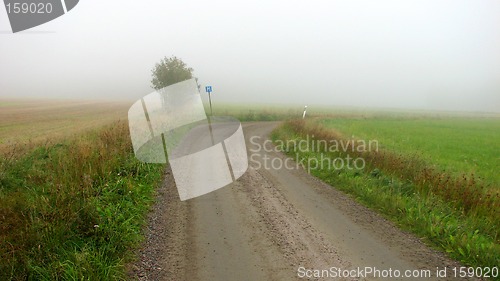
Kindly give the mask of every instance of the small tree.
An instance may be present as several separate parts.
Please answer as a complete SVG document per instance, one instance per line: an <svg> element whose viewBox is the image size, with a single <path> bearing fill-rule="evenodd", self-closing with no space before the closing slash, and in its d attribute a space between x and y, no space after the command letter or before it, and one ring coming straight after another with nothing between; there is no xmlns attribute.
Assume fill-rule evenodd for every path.
<svg viewBox="0 0 500 281"><path fill-rule="evenodd" d="M156 64L152 71L152 78L151 82L152 86L155 90L159 90L167 86L190 79L194 76L192 76L193 69L189 67L180 59L175 56L168 58L166 57Z"/></svg>

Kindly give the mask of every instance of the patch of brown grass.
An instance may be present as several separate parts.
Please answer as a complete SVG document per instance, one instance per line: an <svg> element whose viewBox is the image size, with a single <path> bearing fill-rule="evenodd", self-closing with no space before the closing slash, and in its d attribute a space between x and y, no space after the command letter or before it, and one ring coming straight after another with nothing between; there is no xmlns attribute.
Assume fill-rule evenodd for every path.
<svg viewBox="0 0 500 281"><path fill-rule="evenodd" d="M119 119L126 119L128 109L132 102L77 101L43 100L0 100L0 151L4 150L11 151L10 147L6 149L6 147L19 144L34 146L39 146L45 141L53 141L57 139L63 139L70 135L88 130L108 124Z"/></svg>

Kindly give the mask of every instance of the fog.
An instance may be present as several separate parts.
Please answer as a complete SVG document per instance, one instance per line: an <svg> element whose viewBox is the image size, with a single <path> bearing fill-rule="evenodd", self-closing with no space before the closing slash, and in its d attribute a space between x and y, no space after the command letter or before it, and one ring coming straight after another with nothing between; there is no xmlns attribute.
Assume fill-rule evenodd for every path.
<svg viewBox="0 0 500 281"><path fill-rule="evenodd" d="M289 103L388 108L500 112L500 1L469 0L431 1L206 1L199 0L178 1L83 0L67 14L51 22L20 33L12 34L5 9L0 7L0 98L9 97L99 99L128 99L132 101L150 93L151 68L164 56L176 55L193 68L202 85L213 85L213 102L248 102L264 104Z"/></svg>

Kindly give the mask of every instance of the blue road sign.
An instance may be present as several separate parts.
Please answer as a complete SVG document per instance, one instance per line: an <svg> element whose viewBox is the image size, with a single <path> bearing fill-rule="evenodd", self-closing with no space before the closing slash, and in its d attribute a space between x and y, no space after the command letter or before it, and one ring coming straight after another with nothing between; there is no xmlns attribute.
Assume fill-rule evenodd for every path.
<svg viewBox="0 0 500 281"><path fill-rule="evenodd" d="M207 93L211 93L212 91L212 86L206 86L205 89Z"/></svg>

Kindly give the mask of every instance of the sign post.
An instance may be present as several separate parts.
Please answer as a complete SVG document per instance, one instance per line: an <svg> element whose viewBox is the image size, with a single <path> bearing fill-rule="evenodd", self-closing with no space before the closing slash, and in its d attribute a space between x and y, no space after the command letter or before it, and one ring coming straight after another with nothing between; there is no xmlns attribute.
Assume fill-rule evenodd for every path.
<svg viewBox="0 0 500 281"><path fill-rule="evenodd" d="M211 116L213 116L212 106L211 99L212 86L206 86L205 89L208 94L209 98L209 102L210 106Z"/></svg>

